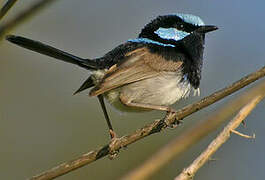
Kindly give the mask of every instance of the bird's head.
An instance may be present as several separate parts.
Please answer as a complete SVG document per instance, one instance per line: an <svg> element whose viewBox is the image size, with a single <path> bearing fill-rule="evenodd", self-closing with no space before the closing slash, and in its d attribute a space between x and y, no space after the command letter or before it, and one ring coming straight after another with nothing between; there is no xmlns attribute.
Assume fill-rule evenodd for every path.
<svg viewBox="0 0 265 180"><path fill-rule="evenodd" d="M159 16L153 20L144 27L139 35L138 39L146 39L154 41L165 45L172 46L182 40L186 37L192 34L195 34L202 37L203 41L205 33L212 31L217 30L216 26L209 25L205 25L201 18L197 16L189 14L173 14L175 15L171 15Z"/></svg>

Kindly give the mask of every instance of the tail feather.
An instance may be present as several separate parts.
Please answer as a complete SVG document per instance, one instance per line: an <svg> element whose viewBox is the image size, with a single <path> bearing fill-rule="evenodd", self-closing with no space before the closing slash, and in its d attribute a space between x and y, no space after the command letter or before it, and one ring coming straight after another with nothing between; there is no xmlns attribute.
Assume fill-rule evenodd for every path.
<svg viewBox="0 0 265 180"><path fill-rule="evenodd" d="M6 40L25 48L42 54L61 60L70 63L75 64L86 69L93 70L94 70L98 69L98 65L96 61L81 58L68 53L61 50L57 49L53 47L42 43L38 41L32 40L24 37L11 35L7 35L9 36L6 36Z"/></svg>

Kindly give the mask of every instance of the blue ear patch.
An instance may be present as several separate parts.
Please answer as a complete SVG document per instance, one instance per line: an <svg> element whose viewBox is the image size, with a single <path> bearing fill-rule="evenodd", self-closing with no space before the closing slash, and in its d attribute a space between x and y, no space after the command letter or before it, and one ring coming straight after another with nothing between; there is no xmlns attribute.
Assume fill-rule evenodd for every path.
<svg viewBox="0 0 265 180"><path fill-rule="evenodd" d="M176 47L174 45L170 44L166 44L155 41L147 38L137 38L135 39L129 39L128 42L142 43L149 44L153 44L166 47Z"/></svg>
<svg viewBox="0 0 265 180"><path fill-rule="evenodd" d="M178 13L176 14L174 14L183 20L184 22L192 24L196 26L201 26L205 25L205 24L200 17L190 14L186 14Z"/></svg>
<svg viewBox="0 0 265 180"><path fill-rule="evenodd" d="M177 41L181 40L187 36L191 34L183 31L180 31L175 28L160 28L153 33L157 34L160 38L168 40L173 40Z"/></svg>

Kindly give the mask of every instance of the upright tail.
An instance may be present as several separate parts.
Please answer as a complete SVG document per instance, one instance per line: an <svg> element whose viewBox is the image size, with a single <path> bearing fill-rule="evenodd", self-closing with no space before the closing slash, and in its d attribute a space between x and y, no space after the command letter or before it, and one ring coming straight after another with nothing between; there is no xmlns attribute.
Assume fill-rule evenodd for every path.
<svg viewBox="0 0 265 180"><path fill-rule="evenodd" d="M6 40L25 48L42 54L47 55L54 58L70 63L75 64L86 69L93 70L94 70L98 69L98 65L96 61L81 58L68 53L55 48L48 45L42 43L38 41L36 41L19 36L9 35L7 37L6 35Z"/></svg>

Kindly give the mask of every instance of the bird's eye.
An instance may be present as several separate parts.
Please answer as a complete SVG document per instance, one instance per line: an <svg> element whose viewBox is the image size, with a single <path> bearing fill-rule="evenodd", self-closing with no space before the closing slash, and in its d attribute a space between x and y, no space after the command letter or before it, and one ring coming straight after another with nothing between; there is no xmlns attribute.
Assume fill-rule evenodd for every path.
<svg viewBox="0 0 265 180"><path fill-rule="evenodd" d="M182 24L177 24L176 29L179 30L183 30L184 29L184 25Z"/></svg>

